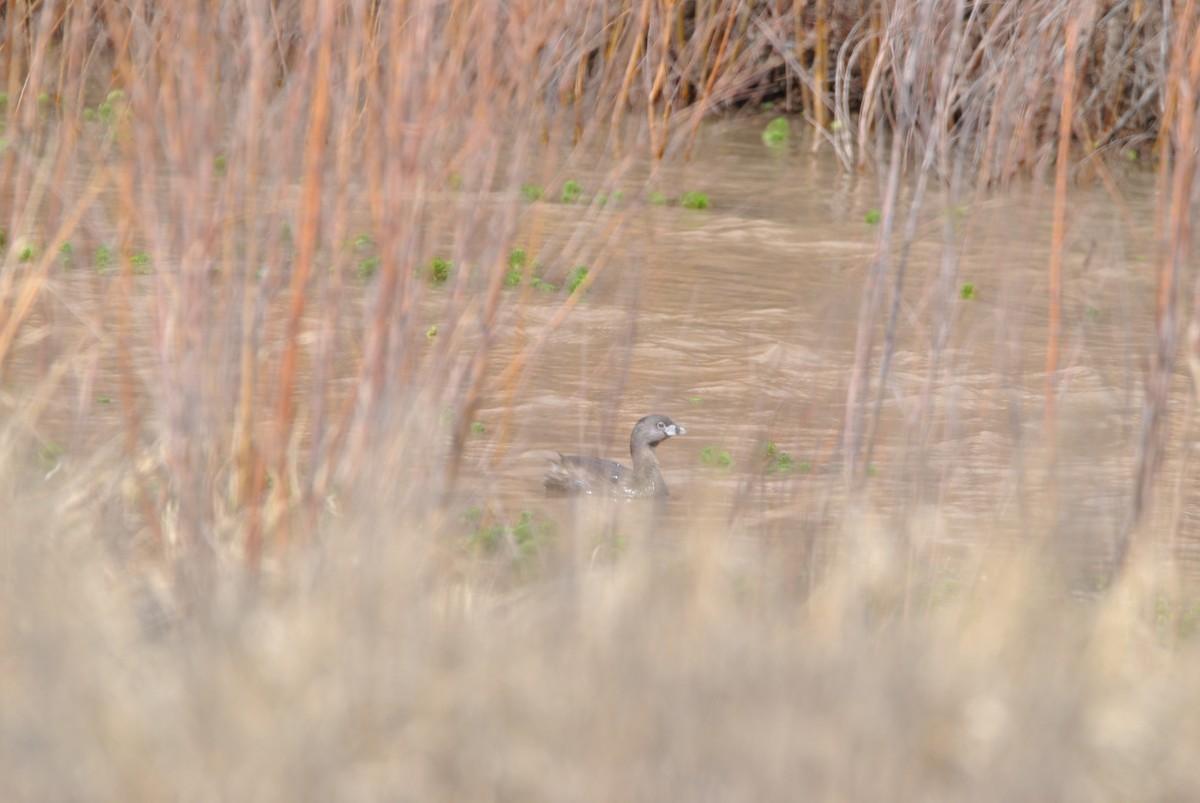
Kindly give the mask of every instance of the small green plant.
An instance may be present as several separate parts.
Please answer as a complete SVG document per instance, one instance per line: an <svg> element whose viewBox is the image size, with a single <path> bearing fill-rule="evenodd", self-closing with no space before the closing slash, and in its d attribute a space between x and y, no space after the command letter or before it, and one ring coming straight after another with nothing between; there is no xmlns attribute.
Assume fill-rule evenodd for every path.
<svg viewBox="0 0 1200 803"><path fill-rule="evenodd" d="M96 398L96 403L102 405L111 405L112 401L111 397L105 395L101 395Z"/></svg>
<svg viewBox="0 0 1200 803"><path fill-rule="evenodd" d="M356 236L353 241L353 246L356 250L360 250L372 247L375 244L373 239L369 234L363 233Z"/></svg>
<svg viewBox="0 0 1200 803"><path fill-rule="evenodd" d="M767 124L762 133L762 140L767 146L774 147L779 147L785 145L788 141L790 134L790 127L787 119L782 117L776 117Z"/></svg>
<svg viewBox="0 0 1200 803"><path fill-rule="evenodd" d="M881 212L877 209L872 209L867 211L864 217L865 222L870 225L874 225L879 223L881 219Z"/></svg>
<svg viewBox="0 0 1200 803"><path fill-rule="evenodd" d="M702 397L698 395L693 395L688 397L688 401L693 404L697 405L702 403L703 401Z"/></svg>
<svg viewBox="0 0 1200 803"><path fill-rule="evenodd" d="M25 245L20 250L18 254L18 262L25 263L32 261L36 255L36 249L31 245Z"/></svg>
<svg viewBox="0 0 1200 803"><path fill-rule="evenodd" d="M514 287L520 284L526 266L528 262L528 256L526 250L518 248L512 250L509 255L507 271L505 277L505 285L509 287Z"/></svg>
<svg viewBox="0 0 1200 803"><path fill-rule="evenodd" d="M692 191L688 191L683 193L680 199L680 206L691 209L701 210L709 208L709 200L707 195L701 192Z"/></svg>
<svg viewBox="0 0 1200 803"><path fill-rule="evenodd" d="M974 284L969 282L964 282L960 288L959 295L962 300L973 300L976 296L976 289Z"/></svg>
<svg viewBox="0 0 1200 803"><path fill-rule="evenodd" d="M535 289L544 292L550 293L557 292L558 287L546 281L539 277L535 276L531 280L531 286Z"/></svg>
<svg viewBox="0 0 1200 803"><path fill-rule="evenodd" d="M548 521L539 518L532 511L522 510L517 521L511 524L499 524L483 526L483 513L477 508L472 508L464 517L464 521L475 529L469 539L472 546L488 554L494 554L504 549L512 553L515 565L520 568L535 554L541 545L552 535L553 525Z"/></svg>
<svg viewBox="0 0 1200 803"><path fill-rule="evenodd" d="M1085 310L1085 315L1088 319L1093 320L1098 319L1100 315L1100 309L1094 306L1088 306Z"/></svg>
<svg viewBox="0 0 1200 803"><path fill-rule="evenodd" d="M443 284L449 279L453 266L451 262L439 257L435 257L431 262L429 266L428 273L430 280L435 284Z"/></svg>
<svg viewBox="0 0 1200 803"><path fill-rule="evenodd" d="M149 275L153 272L151 267L149 254L143 251L136 254L131 258L131 264L134 274L139 275Z"/></svg>
<svg viewBox="0 0 1200 803"><path fill-rule="evenodd" d="M651 205L660 206L664 206L668 203L666 196L659 190L655 189L650 192L648 197L648 201Z"/></svg>
<svg viewBox="0 0 1200 803"><path fill-rule="evenodd" d="M83 112L84 119L88 122L94 122L96 115L95 110L91 107L86 107Z"/></svg>
<svg viewBox="0 0 1200 803"><path fill-rule="evenodd" d="M214 172L217 176L222 177L226 174L227 166L227 160L225 156L219 153L214 159L213 166Z"/></svg>
<svg viewBox="0 0 1200 803"><path fill-rule="evenodd" d="M477 435L481 435L485 434L486 430L485 425L479 421L475 421L471 423L470 427L471 433Z"/></svg>
<svg viewBox="0 0 1200 803"><path fill-rule="evenodd" d="M765 112L773 111L775 107L775 103L772 101L765 101L760 104L760 109Z"/></svg>
<svg viewBox="0 0 1200 803"><path fill-rule="evenodd" d="M72 244L69 241L62 244L59 249L59 256L63 265L70 265L73 260L74 254L74 249Z"/></svg>
<svg viewBox="0 0 1200 803"><path fill-rule="evenodd" d="M108 93L105 100L97 106L96 112L100 120L106 124L112 124L117 120L124 98L123 90L115 89Z"/></svg>
<svg viewBox="0 0 1200 803"><path fill-rule="evenodd" d="M584 265L577 265L571 269L566 278L565 282L565 286L569 293L574 294L587 278L589 271L588 267Z"/></svg>
<svg viewBox="0 0 1200 803"><path fill-rule="evenodd" d="M727 469L732 467L734 461L729 451L710 445L703 448L700 453L700 465L710 468L714 468Z"/></svg>
<svg viewBox="0 0 1200 803"><path fill-rule="evenodd" d="M458 191L462 190L465 185L465 181L462 175L458 173L453 173L448 178L447 184L451 190Z"/></svg>
<svg viewBox="0 0 1200 803"><path fill-rule="evenodd" d="M781 450L775 442L770 442L762 449L762 453L767 473L789 473L800 470L800 466L788 453Z"/></svg>
<svg viewBox="0 0 1200 803"><path fill-rule="evenodd" d="M365 279L371 279L377 272L382 259L378 256L372 256L361 259L357 267L357 271L360 278Z"/></svg>
<svg viewBox="0 0 1200 803"><path fill-rule="evenodd" d="M438 333L438 327L435 323L428 328L426 333L426 337L431 340L437 337Z"/></svg>
<svg viewBox="0 0 1200 803"><path fill-rule="evenodd" d="M108 272L111 266L112 260L112 251L111 247L105 244L101 244L97 249L94 256L93 262L97 272L102 274Z"/></svg>
<svg viewBox="0 0 1200 803"><path fill-rule="evenodd" d="M43 469L49 471L57 467L62 460L65 454L65 448L60 444L54 441L48 441L41 445L38 455L39 461Z"/></svg>
<svg viewBox="0 0 1200 803"><path fill-rule="evenodd" d="M583 188L576 180L569 179L564 184L561 193L561 202L565 204L576 203L581 197L583 192Z"/></svg>
<svg viewBox="0 0 1200 803"><path fill-rule="evenodd" d="M521 185L521 196L528 201L533 202L540 200L544 194L544 188L538 185L527 183Z"/></svg>

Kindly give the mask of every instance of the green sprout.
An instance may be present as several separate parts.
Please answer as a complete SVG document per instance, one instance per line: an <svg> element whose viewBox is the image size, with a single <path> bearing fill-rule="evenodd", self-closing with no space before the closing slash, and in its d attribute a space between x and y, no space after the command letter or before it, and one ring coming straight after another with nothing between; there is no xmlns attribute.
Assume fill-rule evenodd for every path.
<svg viewBox="0 0 1200 803"><path fill-rule="evenodd" d="M762 133L762 140L767 146L774 147L779 147L785 145L788 141L790 133L790 127L787 119L782 117L776 117L767 124Z"/></svg>
<svg viewBox="0 0 1200 803"><path fill-rule="evenodd" d="M435 257L430 263L428 272L431 281L436 284L441 284L447 282L453 267L452 263L439 257Z"/></svg>
<svg viewBox="0 0 1200 803"><path fill-rule="evenodd" d="M477 509L472 509L463 520L475 528L469 540L473 546L489 554L495 554L507 545L515 551L518 562L534 555L542 542L552 535L553 526L550 522L538 519L532 511L522 510L516 523L483 526L483 513Z"/></svg>
<svg viewBox="0 0 1200 803"><path fill-rule="evenodd" d="M58 466L65 454L65 447L54 441L47 441L41 447L38 454L39 460L44 470L51 470Z"/></svg>
<svg viewBox="0 0 1200 803"><path fill-rule="evenodd" d="M428 328L426 332L426 337L431 340L437 337L438 333L438 327L435 323Z"/></svg>
<svg viewBox="0 0 1200 803"><path fill-rule="evenodd" d="M131 263L134 273L138 275L148 275L152 273L150 262L150 257L148 253L143 251L136 254L131 258Z"/></svg>
<svg viewBox="0 0 1200 803"><path fill-rule="evenodd" d="M667 197L660 191L656 189L649 192L648 200L651 205L659 206L663 206L667 204Z"/></svg>
<svg viewBox="0 0 1200 803"><path fill-rule="evenodd" d="M358 263L357 270L359 277L363 279L371 279L377 272L382 259L378 256L371 256L363 259Z"/></svg>
<svg viewBox="0 0 1200 803"><path fill-rule="evenodd" d="M101 395L96 398L96 403L102 405L110 405L112 402L112 398L106 395Z"/></svg>
<svg viewBox="0 0 1200 803"><path fill-rule="evenodd" d="M523 183L521 189L521 193L522 197L531 202L535 202L541 199L544 194L544 188L538 185L527 183Z"/></svg>
<svg viewBox="0 0 1200 803"><path fill-rule="evenodd" d="M101 121L107 124L111 124L116 121L119 109L124 97L123 91L119 89L114 89L108 93L104 102L97 105L97 113Z"/></svg>
<svg viewBox="0 0 1200 803"><path fill-rule="evenodd" d="M681 207L699 210L707 209L709 205L709 200L707 195L701 192L687 191L682 194L679 202Z"/></svg>
<svg viewBox="0 0 1200 803"><path fill-rule="evenodd" d="M93 261L96 269L99 273L106 273L111 266L112 258L112 251L111 247L105 244L101 244L96 250Z"/></svg>
<svg viewBox="0 0 1200 803"><path fill-rule="evenodd" d="M578 201L581 197L583 192L582 186L574 180L567 180L563 186L561 194L561 202L565 204L574 203Z"/></svg>
<svg viewBox="0 0 1200 803"><path fill-rule="evenodd" d="M20 250L18 256L18 262L25 263L32 261L36 255L36 249L31 245L25 245Z"/></svg>
<svg viewBox="0 0 1200 803"><path fill-rule="evenodd" d="M569 272L565 281L565 285L569 293L575 293L587 278L589 271L588 267L584 265L577 265Z"/></svg>
<svg viewBox="0 0 1200 803"><path fill-rule="evenodd" d="M761 446L759 450L765 465L767 473L789 473L795 469L795 462L789 454L780 450L774 441Z"/></svg>
<svg viewBox="0 0 1200 803"><path fill-rule="evenodd" d="M552 293L557 291L558 287L544 280L541 277L535 276L531 280L531 286L535 289L544 292Z"/></svg>
<svg viewBox="0 0 1200 803"><path fill-rule="evenodd" d="M688 397L688 401L693 404L701 404L703 401L702 397L698 395L693 395Z"/></svg>
<svg viewBox="0 0 1200 803"><path fill-rule="evenodd" d="M734 461L729 451L715 447L710 445L705 447L701 450L699 459L702 466L713 468L727 469L732 467Z"/></svg>
<svg viewBox="0 0 1200 803"><path fill-rule="evenodd" d="M874 225L879 223L881 219L881 214L879 210L875 209L867 210L867 212L864 217L864 220L867 224Z"/></svg>
<svg viewBox="0 0 1200 803"><path fill-rule="evenodd" d="M962 300L971 300L975 298L977 294L975 285L970 282L964 282L960 288L959 295Z"/></svg>
<svg viewBox="0 0 1200 803"><path fill-rule="evenodd" d="M518 248L512 250L509 255L507 271L505 277L505 285L509 287L514 287L519 285L524 272L524 269L528 262L528 256L526 250Z"/></svg>
<svg viewBox="0 0 1200 803"><path fill-rule="evenodd" d="M470 424L470 429L473 434L477 435L481 435L485 434L486 430L485 425L479 421L475 421Z"/></svg>

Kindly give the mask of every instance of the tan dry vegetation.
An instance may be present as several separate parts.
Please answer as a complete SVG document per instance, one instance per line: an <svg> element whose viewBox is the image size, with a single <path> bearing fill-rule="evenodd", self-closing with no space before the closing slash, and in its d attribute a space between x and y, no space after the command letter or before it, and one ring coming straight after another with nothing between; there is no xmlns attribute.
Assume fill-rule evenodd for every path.
<svg viewBox="0 0 1200 803"><path fill-rule="evenodd" d="M0 186L5 246L0 284L0 500L0 789L5 800L856 799L1188 800L1200 794L1200 653L1194 597L1162 536L1176 524L1161 466L1169 439L1191 431L1176 370L1196 182L1196 3L730 2L94 2L11 2L3 7L4 118ZM591 542L590 520L530 543L511 528L495 530L490 551L461 537L463 448L480 405L509 399L588 289L619 268L610 254L661 171L684 156L702 118L769 98L810 118L843 164L879 170L883 195L877 252L867 272L834 474L765 545L743 527L648 521L632 543ZM945 527L930 489L907 485L917 503L870 515L871 467L886 445L880 426L910 245L931 183L962 199L1026 173L1055 181L1043 454L1017 540L995 550L986 533L942 562L922 535ZM1116 547L1084 590L1053 555L1063 221L1073 181L1114 182L1102 155L1155 158L1160 168L1155 335L1144 387L1144 422ZM918 470L928 463L959 278L946 256L921 318L928 374L901 446ZM504 289L519 232L561 265L593 267L580 292L558 290L543 321L494 361L506 312L533 305L532 276ZM622 211L580 204L578 228L555 225L560 209L521 200L523 183L555 194L583 169L607 190L652 178ZM512 411L502 416L489 466L509 450ZM443 286L428 279L434 255L455 265Z"/></svg>

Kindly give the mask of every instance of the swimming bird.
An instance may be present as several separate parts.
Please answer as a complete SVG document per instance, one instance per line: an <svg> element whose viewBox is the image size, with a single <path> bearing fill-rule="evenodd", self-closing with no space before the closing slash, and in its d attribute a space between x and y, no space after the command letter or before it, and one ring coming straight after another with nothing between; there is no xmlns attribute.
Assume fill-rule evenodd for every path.
<svg viewBox="0 0 1200 803"><path fill-rule="evenodd" d="M543 483L547 493L560 494L588 494L601 493L638 498L666 498L669 494L656 455L656 449L659 444L672 437L685 434L686 430L662 414L652 414L641 418L633 428L630 439L630 451L633 465L632 469L617 462L597 457L559 454L552 462Z"/></svg>

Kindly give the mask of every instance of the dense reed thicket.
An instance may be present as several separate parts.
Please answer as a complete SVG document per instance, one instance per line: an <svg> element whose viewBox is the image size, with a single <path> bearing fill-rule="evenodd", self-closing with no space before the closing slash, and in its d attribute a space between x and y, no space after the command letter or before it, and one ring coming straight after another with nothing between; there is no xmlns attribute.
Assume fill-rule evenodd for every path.
<svg viewBox="0 0 1200 803"><path fill-rule="evenodd" d="M0 8L3 115L0 136L0 496L7 511L0 541L0 772L5 799L761 799L766 797L1147 799L1195 796L1196 620L1180 589L1126 554L1148 524L1166 443L1194 215L1200 75L1196 3L926 0L583 0L181 2L32 0ZM1052 435L1061 339L1061 275L1069 189L1078 181L1112 182L1112 159L1158 165L1157 331L1147 373L1139 463L1115 568L1130 568L1100 599L1078 600L1032 555L990 563L954 601L938 604L887 526L860 512L832 525L869 556L744 573L719 532L701 532L669 567L638 551L600 567L564 558L537 581L480 582L471 554L445 537L469 431L484 398L505 398L601 272L593 269L504 365L492 359L523 213L522 185L562 185L567 164L601 161L610 181L685 159L702 121L763 107L802 117L845 170L876 171L882 191L878 257L868 270L839 456L849 495L867 485L911 240L931 184L963 197L1028 178L1055 182L1045 414ZM555 233L564 263L604 264L604 241ZM943 306L929 304L932 377L950 337ZM1200 360L1200 312L1191 311L1190 360ZM948 266L937 297L960 292Z"/></svg>

